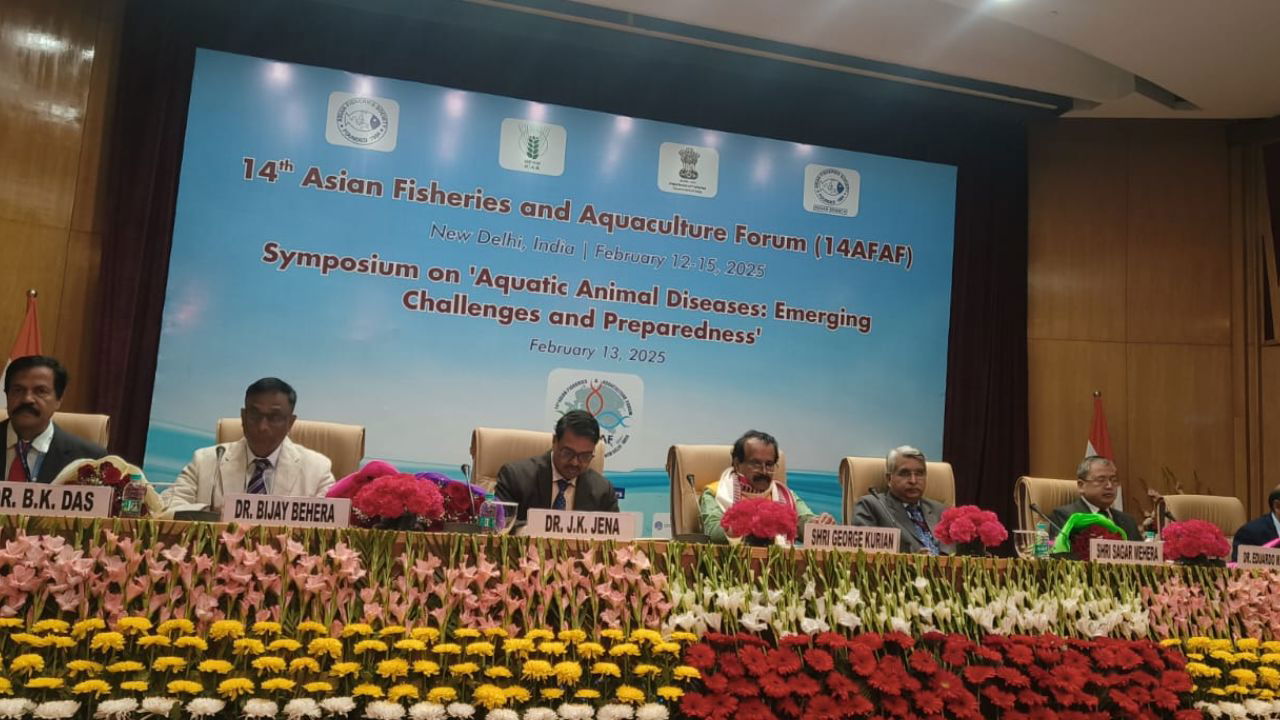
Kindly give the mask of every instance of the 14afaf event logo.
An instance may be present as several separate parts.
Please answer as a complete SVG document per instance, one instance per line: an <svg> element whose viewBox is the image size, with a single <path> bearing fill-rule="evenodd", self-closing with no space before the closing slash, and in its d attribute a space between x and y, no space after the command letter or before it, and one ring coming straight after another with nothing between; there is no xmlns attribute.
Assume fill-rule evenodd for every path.
<svg viewBox="0 0 1280 720"><path fill-rule="evenodd" d="M622 373L608 373L558 368L548 374L547 396L548 420L552 422L571 410L580 409L591 413L598 420L611 469L623 470L632 466L628 461L634 447L632 443L641 424L644 387L643 381L638 375Z"/></svg>

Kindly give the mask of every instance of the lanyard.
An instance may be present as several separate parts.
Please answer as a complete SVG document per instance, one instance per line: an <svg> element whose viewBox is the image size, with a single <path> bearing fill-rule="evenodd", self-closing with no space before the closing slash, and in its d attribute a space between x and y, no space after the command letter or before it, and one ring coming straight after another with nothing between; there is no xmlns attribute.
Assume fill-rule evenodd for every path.
<svg viewBox="0 0 1280 720"><path fill-rule="evenodd" d="M28 452L32 445L20 439L15 444L15 451L18 457L25 476L28 482L35 481L27 457Z"/></svg>

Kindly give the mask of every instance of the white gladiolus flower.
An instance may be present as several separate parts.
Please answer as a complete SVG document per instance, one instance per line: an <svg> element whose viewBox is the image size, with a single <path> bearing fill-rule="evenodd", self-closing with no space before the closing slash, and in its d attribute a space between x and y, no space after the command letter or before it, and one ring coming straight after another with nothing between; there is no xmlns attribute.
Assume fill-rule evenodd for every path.
<svg viewBox="0 0 1280 720"><path fill-rule="evenodd" d="M0 718L7 720L19 720L36 707L35 703L26 698L17 698L15 699L6 699L0 700Z"/></svg>
<svg viewBox="0 0 1280 720"><path fill-rule="evenodd" d="M109 720L127 720L139 707L138 701L132 698L123 698L103 701L99 703L94 713L94 717Z"/></svg>
<svg viewBox="0 0 1280 720"><path fill-rule="evenodd" d="M274 718L279 710L278 705L273 701L267 699L257 698L251 698L246 701L243 707L243 716L247 718Z"/></svg>
<svg viewBox="0 0 1280 720"><path fill-rule="evenodd" d="M862 600L860 590L855 587L844 594L841 599L847 607L852 608L862 604Z"/></svg>
<svg viewBox="0 0 1280 720"><path fill-rule="evenodd" d="M737 612L742 609L746 601L746 594L744 590L740 588L729 590L720 589L716 591L716 603L719 608L726 612Z"/></svg>
<svg viewBox="0 0 1280 720"><path fill-rule="evenodd" d="M485 720L520 720L520 716L516 711L504 708L498 708L489 711L485 716Z"/></svg>
<svg viewBox="0 0 1280 720"><path fill-rule="evenodd" d="M399 720L405 716L406 712L404 707L399 702L379 701L381 700L368 703L365 708L365 713L364 717L373 720Z"/></svg>
<svg viewBox="0 0 1280 720"><path fill-rule="evenodd" d="M225 702L216 698L202 697L193 699L186 704L185 708L188 713L195 717L202 717L215 715L223 710L225 706Z"/></svg>
<svg viewBox="0 0 1280 720"><path fill-rule="evenodd" d="M178 703L177 699L166 697L147 697L142 700L142 709L144 713L166 717L170 715L173 707Z"/></svg>
<svg viewBox="0 0 1280 720"><path fill-rule="evenodd" d="M832 611L833 618L838 625L852 629L860 626L862 622L859 616L850 612L841 604L837 604Z"/></svg>
<svg viewBox="0 0 1280 720"><path fill-rule="evenodd" d="M535 707L525 710L522 720L557 720L557 715L555 711L549 708L543 707Z"/></svg>
<svg viewBox="0 0 1280 720"><path fill-rule="evenodd" d="M321 708L327 713L337 715L347 715L356 708L356 704L351 697L347 696L325 698L320 703Z"/></svg>
<svg viewBox="0 0 1280 720"><path fill-rule="evenodd" d="M447 716L447 712L443 705L429 702L420 702L411 706L408 711L412 720L442 720Z"/></svg>
<svg viewBox="0 0 1280 720"><path fill-rule="evenodd" d="M896 615L890 616L890 625L892 630L896 632L906 633L910 633L913 625L908 621Z"/></svg>
<svg viewBox="0 0 1280 720"><path fill-rule="evenodd" d="M816 597L816 583L812 581L809 581L800 597L803 599L812 599Z"/></svg>
<svg viewBox="0 0 1280 720"><path fill-rule="evenodd" d="M768 627L768 623L754 607L752 610L739 618L739 622L746 628L754 632L760 632L764 630Z"/></svg>
<svg viewBox="0 0 1280 720"><path fill-rule="evenodd" d="M32 710L33 717L43 720L60 720L64 718L69 718L75 715L81 704L77 701L64 700L66 701L54 701L41 703Z"/></svg>
<svg viewBox="0 0 1280 720"><path fill-rule="evenodd" d="M668 720L669 716L669 711L664 705L657 703L648 703L637 708L636 713L636 720Z"/></svg>
<svg viewBox="0 0 1280 720"><path fill-rule="evenodd" d="M322 712L319 705L314 699L308 698L298 698L290 701L283 707L283 712L288 720L300 720L303 718L317 718L321 716Z"/></svg>
<svg viewBox="0 0 1280 720"><path fill-rule="evenodd" d="M593 709L589 706L584 704L576 704L564 703L558 709L559 716L564 720L590 720L594 715Z"/></svg>
<svg viewBox="0 0 1280 720"><path fill-rule="evenodd" d="M922 576L918 576L913 582L913 584L918 590L922 590L926 589L929 585L929 581Z"/></svg>
<svg viewBox="0 0 1280 720"><path fill-rule="evenodd" d="M454 702L445 707L449 717L462 718L470 718L475 715L475 710L474 706L464 703Z"/></svg>
<svg viewBox="0 0 1280 720"><path fill-rule="evenodd" d="M814 618L805 617L800 619L800 627L802 632L806 634L813 634L830 630L829 624L824 621Z"/></svg>

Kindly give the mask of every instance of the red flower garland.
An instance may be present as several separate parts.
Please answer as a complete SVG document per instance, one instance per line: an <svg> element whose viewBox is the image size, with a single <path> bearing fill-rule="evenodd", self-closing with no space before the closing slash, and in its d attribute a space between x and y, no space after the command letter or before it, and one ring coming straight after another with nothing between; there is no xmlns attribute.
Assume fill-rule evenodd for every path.
<svg viewBox="0 0 1280 720"><path fill-rule="evenodd" d="M1007 530L999 520L996 514L973 505L951 507L943 511L939 522L935 529L935 535L943 542L949 544L965 544L979 542L986 547L995 547L1004 542L1008 536Z"/></svg>
<svg viewBox="0 0 1280 720"><path fill-rule="evenodd" d="M721 518L721 526L731 537L740 538L750 537L770 541L781 534L789 542L793 542L796 536L797 517L795 511L788 505L763 498L750 498L734 502Z"/></svg>
<svg viewBox="0 0 1280 720"><path fill-rule="evenodd" d="M1215 524L1202 520L1191 519L1169 523L1161 532L1164 556L1171 560L1224 558L1230 554L1231 547L1221 531Z"/></svg>

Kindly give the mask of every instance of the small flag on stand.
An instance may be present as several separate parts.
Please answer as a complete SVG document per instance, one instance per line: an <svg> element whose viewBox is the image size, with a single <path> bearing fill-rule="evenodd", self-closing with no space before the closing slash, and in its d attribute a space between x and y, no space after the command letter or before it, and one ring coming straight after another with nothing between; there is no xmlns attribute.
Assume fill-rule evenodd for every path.
<svg viewBox="0 0 1280 720"><path fill-rule="evenodd" d="M1114 463L1115 458L1105 416L1100 392L1096 391L1092 394L1094 401L1092 423L1086 447L1085 456L1097 456L1106 458ZM1123 509L1123 491L1119 491L1114 504L1116 509Z"/></svg>
<svg viewBox="0 0 1280 720"><path fill-rule="evenodd" d="M6 361L6 367L14 359L25 356L42 354L36 299L38 292L34 289L27 291L27 306L25 316Z"/></svg>

